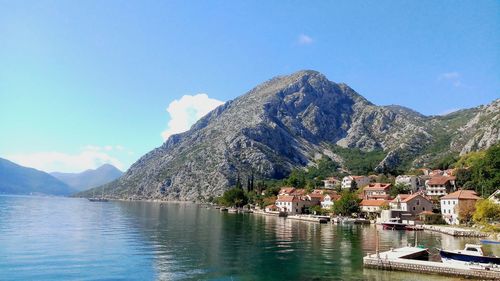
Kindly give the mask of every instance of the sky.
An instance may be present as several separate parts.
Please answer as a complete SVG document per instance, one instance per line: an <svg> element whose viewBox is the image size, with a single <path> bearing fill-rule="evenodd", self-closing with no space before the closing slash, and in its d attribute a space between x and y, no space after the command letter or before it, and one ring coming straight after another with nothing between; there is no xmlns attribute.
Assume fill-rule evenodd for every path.
<svg viewBox="0 0 500 281"><path fill-rule="evenodd" d="M258 84L271 78L304 69L319 70L332 81L345 83L377 105L397 104L409 107L427 115L436 115L489 103L500 96L500 1L133 1L28 1L0 0L0 157L45 171L78 172L109 162L124 171L142 155L162 144L169 135L187 130L191 124L215 107L248 91Z"/></svg>

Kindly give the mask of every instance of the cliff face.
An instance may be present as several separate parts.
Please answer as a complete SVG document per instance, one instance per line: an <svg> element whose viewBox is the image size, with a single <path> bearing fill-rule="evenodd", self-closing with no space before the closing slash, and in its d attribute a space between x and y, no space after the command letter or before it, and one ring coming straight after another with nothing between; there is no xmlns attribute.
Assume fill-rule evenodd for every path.
<svg viewBox="0 0 500 281"><path fill-rule="evenodd" d="M244 95L217 108L201 119L187 132L172 136L162 145L140 158L121 178L105 186L107 193L119 197L161 198L176 200L192 200L221 194L228 187L235 184L238 178L245 180L252 175L256 178L280 178L286 176L291 169L306 166L316 157L326 155L338 160L338 156L329 151L331 145L367 150L382 149L388 154L378 167L393 167L417 158L426 159L425 150L435 144L440 137L432 129L434 125L449 123L478 138L470 145L471 137L464 141L464 134L455 133L446 150L464 151L488 146L498 141L498 122L493 122L490 129L481 128L484 121L479 114L488 114L498 119L498 100L491 109L480 108L472 110L475 118L459 118L453 122L441 117L426 117L407 108L396 106L375 106L345 84L337 84L330 81L323 75L314 71L301 71L290 75L274 78L258 86ZM455 130L450 129L443 134L451 135Z"/></svg>

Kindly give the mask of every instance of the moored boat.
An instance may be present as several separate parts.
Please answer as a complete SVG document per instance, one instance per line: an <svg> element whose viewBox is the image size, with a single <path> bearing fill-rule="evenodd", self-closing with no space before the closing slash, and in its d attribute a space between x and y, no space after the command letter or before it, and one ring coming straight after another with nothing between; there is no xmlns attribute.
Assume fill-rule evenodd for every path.
<svg viewBox="0 0 500 281"><path fill-rule="evenodd" d="M382 223L383 229L390 230L406 230L406 227L409 225L405 223L402 223L400 219L398 218L394 218Z"/></svg>
<svg viewBox="0 0 500 281"><path fill-rule="evenodd" d="M481 245L470 244L466 244L464 250L446 250L440 249L440 255L443 262L452 263L472 263L485 264L500 265L500 257L494 256L486 256Z"/></svg>

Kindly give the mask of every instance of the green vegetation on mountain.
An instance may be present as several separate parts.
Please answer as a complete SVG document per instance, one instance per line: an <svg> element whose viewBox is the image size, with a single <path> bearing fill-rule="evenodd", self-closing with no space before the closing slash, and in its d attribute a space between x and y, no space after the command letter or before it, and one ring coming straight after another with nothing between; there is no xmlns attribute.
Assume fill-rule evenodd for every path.
<svg viewBox="0 0 500 281"><path fill-rule="evenodd" d="M461 157L455 165L457 168L468 168L461 171L457 178L466 188L475 190L479 195L488 196L497 190L500 186L500 144L497 144L484 151L480 152L472 152Z"/></svg>
<svg viewBox="0 0 500 281"><path fill-rule="evenodd" d="M374 172L375 169L384 158L386 154L383 150L379 149L375 149L371 151L364 151L358 148L344 148L336 145L331 148L332 152L340 156L344 161L344 167L348 170L353 174L358 175L365 175Z"/></svg>

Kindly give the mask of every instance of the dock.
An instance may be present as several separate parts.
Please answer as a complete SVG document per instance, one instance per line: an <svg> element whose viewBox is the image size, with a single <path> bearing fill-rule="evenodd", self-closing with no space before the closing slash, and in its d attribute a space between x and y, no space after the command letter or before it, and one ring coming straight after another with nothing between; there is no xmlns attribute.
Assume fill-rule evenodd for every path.
<svg viewBox="0 0 500 281"><path fill-rule="evenodd" d="M312 222L320 223L329 221L329 218L315 216L303 215L288 215L286 219L297 220Z"/></svg>
<svg viewBox="0 0 500 281"><path fill-rule="evenodd" d="M430 261L426 260L428 256L427 249L423 248L413 247L408 246L383 252L376 254L369 254L363 258L363 265L367 268L401 271L435 274L467 278L473 278L485 280L500 280L500 269L489 269L478 267L468 267L464 265L456 264L450 264L439 262Z"/></svg>
<svg viewBox="0 0 500 281"><path fill-rule="evenodd" d="M431 225L422 225L421 227L425 230L437 232L450 235L457 237L468 237L481 238L486 237L489 235L475 230L471 229L467 229L456 227L443 226Z"/></svg>

